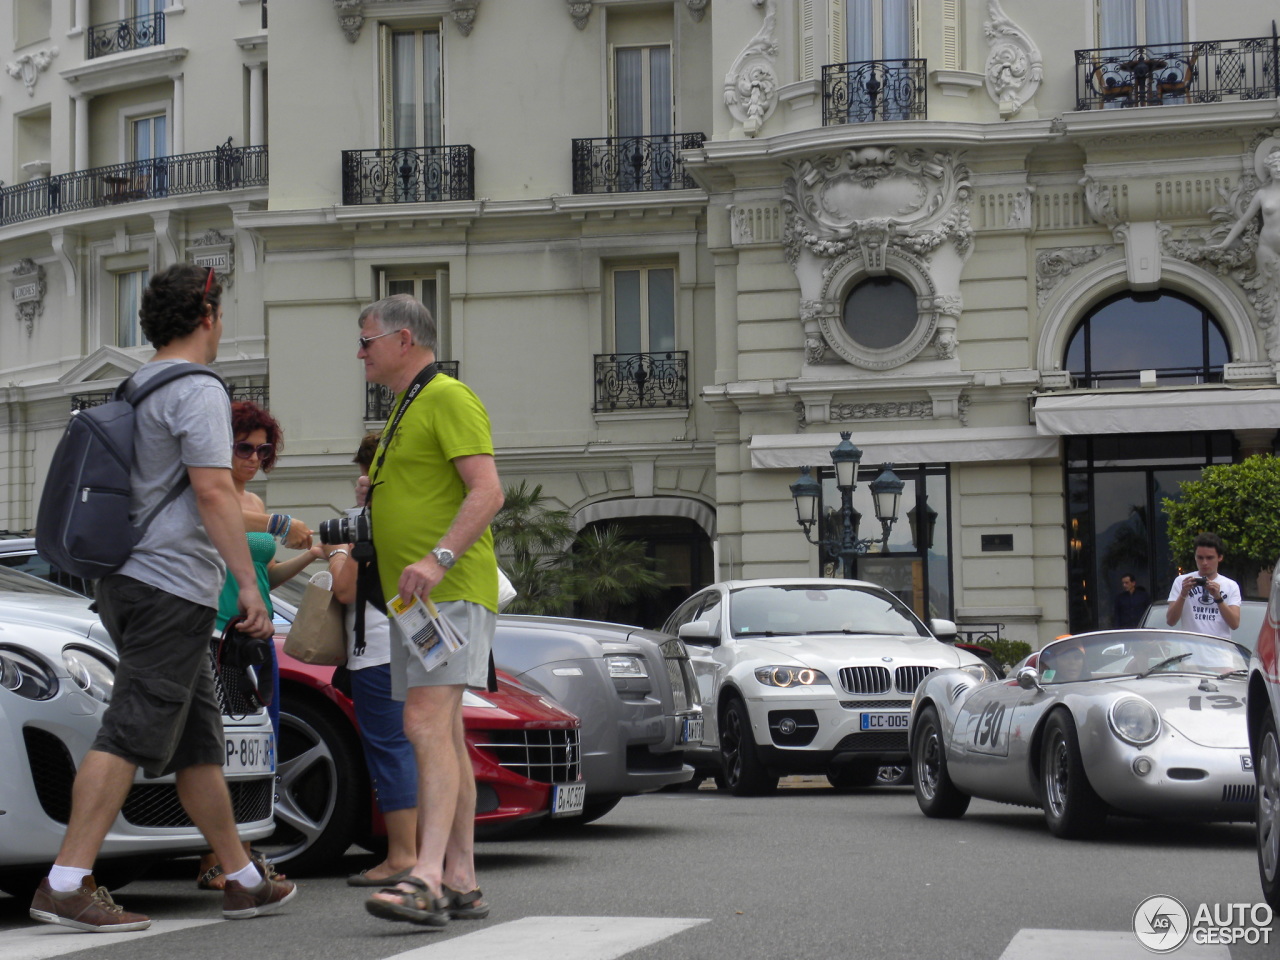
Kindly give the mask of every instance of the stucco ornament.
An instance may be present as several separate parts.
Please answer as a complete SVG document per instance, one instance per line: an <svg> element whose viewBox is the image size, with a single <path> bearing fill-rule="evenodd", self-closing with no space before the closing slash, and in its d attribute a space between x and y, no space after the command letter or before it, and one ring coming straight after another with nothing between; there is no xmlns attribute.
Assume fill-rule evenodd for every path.
<svg viewBox="0 0 1280 960"><path fill-rule="evenodd" d="M364 21L364 0L332 0L337 13L339 25L348 41L354 44L358 40Z"/></svg>
<svg viewBox="0 0 1280 960"><path fill-rule="evenodd" d="M566 0L569 14L572 19L575 26L578 30L584 30L587 24L592 8L592 0Z"/></svg>
<svg viewBox="0 0 1280 960"><path fill-rule="evenodd" d="M465 37L471 34L480 0L451 0L451 15L461 35Z"/></svg>
<svg viewBox="0 0 1280 960"><path fill-rule="evenodd" d="M764 20L761 27L736 59L726 75L724 91L724 101L732 116L743 126L744 132L749 138L756 136L777 105L777 74L774 66L779 46L775 36L776 0L751 0L755 6L765 8Z"/></svg>
<svg viewBox="0 0 1280 960"><path fill-rule="evenodd" d="M1213 226L1208 229L1189 229L1182 240L1165 241L1164 248L1170 255L1203 265L1233 279L1244 289L1257 317L1269 360L1280 363L1280 134L1279 130L1276 135L1259 137L1245 160L1245 169L1235 188L1229 191L1219 187L1219 195L1223 202L1208 210Z"/></svg>
<svg viewBox="0 0 1280 960"><path fill-rule="evenodd" d="M1090 245L1086 246L1072 246L1039 251L1036 258L1036 285L1038 306L1043 306L1056 286L1075 269L1094 260L1115 248L1108 245Z"/></svg>
<svg viewBox="0 0 1280 960"><path fill-rule="evenodd" d="M708 4L708 0L684 0L685 4L689 11L691 18L696 22L701 22L705 14L705 10Z"/></svg>
<svg viewBox="0 0 1280 960"><path fill-rule="evenodd" d="M40 72L45 72L59 53L58 47L54 46L29 54L24 54L15 61L6 64L6 71L11 77L22 80L29 96L33 96Z"/></svg>
<svg viewBox="0 0 1280 960"><path fill-rule="evenodd" d="M27 257L18 261L10 278L10 283L18 321L25 324L27 335L32 336L35 318L43 313L43 301L46 291L44 268Z"/></svg>
<svg viewBox="0 0 1280 960"><path fill-rule="evenodd" d="M960 311L959 276L972 249L973 231L968 217L972 191L968 169L953 153L877 145L848 148L835 155L823 155L788 162L793 174L783 184L784 249L800 283L800 317L805 343L805 363L810 367L844 362L869 370L889 370L919 357L956 365ZM907 284L916 294L915 323L896 344L873 348L856 343L843 307L850 291L869 277L889 275Z"/></svg>
<svg viewBox="0 0 1280 960"><path fill-rule="evenodd" d="M1043 77L1043 62L1039 49L1029 35L1006 15L997 0L988 0L988 18L984 23L984 33L988 39L989 51L985 69L985 84L988 94L997 105L1002 119L1009 119L1016 115L1035 94Z"/></svg>

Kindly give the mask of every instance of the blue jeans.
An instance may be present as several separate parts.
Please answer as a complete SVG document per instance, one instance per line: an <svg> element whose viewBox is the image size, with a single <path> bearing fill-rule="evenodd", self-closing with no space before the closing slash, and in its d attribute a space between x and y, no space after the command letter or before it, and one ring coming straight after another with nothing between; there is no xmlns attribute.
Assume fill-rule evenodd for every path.
<svg viewBox="0 0 1280 960"><path fill-rule="evenodd" d="M403 702L392 699L390 665L383 664L350 672L353 701L368 770L374 785L379 807L384 814L417 806L417 767L412 746L405 735L403 725Z"/></svg>

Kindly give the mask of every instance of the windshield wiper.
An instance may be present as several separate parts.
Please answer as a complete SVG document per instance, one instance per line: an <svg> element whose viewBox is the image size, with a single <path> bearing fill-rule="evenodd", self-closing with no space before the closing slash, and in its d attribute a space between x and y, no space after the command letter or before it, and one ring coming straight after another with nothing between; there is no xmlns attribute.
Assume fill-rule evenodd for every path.
<svg viewBox="0 0 1280 960"><path fill-rule="evenodd" d="M1218 675L1217 679L1225 679L1234 676L1247 676L1249 672L1247 668L1236 668L1225 672Z"/></svg>
<svg viewBox="0 0 1280 960"><path fill-rule="evenodd" d="M1166 658L1142 673L1138 674L1137 678L1144 678L1156 671L1168 666L1179 663L1191 657L1194 653L1188 652Z"/></svg>

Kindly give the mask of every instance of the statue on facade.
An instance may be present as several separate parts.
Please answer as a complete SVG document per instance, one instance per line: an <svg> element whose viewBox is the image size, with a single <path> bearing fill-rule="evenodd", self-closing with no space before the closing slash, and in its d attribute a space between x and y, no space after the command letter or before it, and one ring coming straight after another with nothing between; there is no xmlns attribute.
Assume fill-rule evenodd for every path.
<svg viewBox="0 0 1280 960"><path fill-rule="evenodd" d="M1255 217L1260 217L1261 223L1256 235L1255 260L1255 275L1244 282L1251 290L1260 321L1265 330L1268 355L1274 361L1280 361L1280 145L1269 151L1258 165L1260 184L1244 211L1221 242L1211 245L1210 249L1225 250L1255 225Z"/></svg>

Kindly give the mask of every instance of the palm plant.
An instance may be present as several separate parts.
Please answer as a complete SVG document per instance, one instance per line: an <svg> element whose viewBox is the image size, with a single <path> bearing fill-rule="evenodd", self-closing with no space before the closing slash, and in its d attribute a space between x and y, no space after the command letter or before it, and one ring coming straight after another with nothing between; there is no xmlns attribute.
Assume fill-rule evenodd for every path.
<svg viewBox="0 0 1280 960"><path fill-rule="evenodd" d="M580 535L568 560L570 587L578 603L583 616L593 619L607 619L610 608L629 604L641 596L657 593L665 586L665 577L653 568L653 562L647 557L644 543L625 538L620 530L612 526L586 530Z"/></svg>
<svg viewBox="0 0 1280 960"><path fill-rule="evenodd" d="M565 614L572 602L564 560L566 551L575 536L567 511L551 508L540 484L531 488L526 480L504 490L504 505L491 524L495 549L503 560L502 564L517 592L517 596L506 609L510 612L538 615Z"/></svg>

